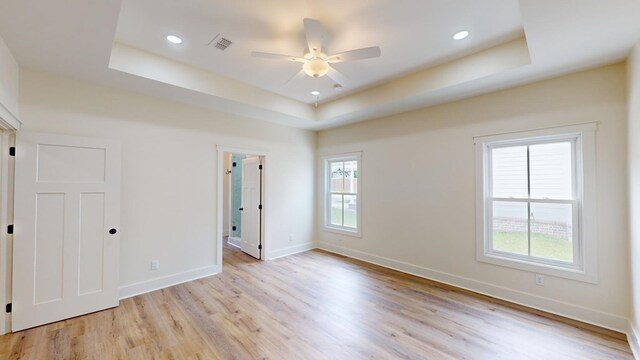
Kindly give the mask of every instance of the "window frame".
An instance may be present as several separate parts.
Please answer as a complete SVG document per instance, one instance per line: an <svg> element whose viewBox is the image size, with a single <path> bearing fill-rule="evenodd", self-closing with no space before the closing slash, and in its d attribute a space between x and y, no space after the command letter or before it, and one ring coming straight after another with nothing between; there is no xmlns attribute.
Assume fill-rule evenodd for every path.
<svg viewBox="0 0 640 360"><path fill-rule="evenodd" d="M593 123L478 137L474 138L476 153L476 221L477 261L591 283L597 283L596 233L597 229L595 213L595 183L596 179L595 166L595 132L598 126ZM492 175L491 150L503 147L527 145L572 141L572 189L573 193L572 200L561 201L525 198L504 198L509 202L523 202L528 204L541 203L572 203L573 251L573 263L508 253L494 250L492 245L493 237L493 202L501 200L492 196Z"/></svg>
<svg viewBox="0 0 640 360"><path fill-rule="evenodd" d="M342 154L326 156L323 157L324 177L324 204L323 215L324 213L323 229L326 231L357 237L361 237L362 191L362 152L354 152ZM334 162L339 162L342 161L357 161L358 179L356 193L339 193L343 195L351 195L356 197L356 228L336 225L331 223L331 198L334 193L331 192L331 183L330 164Z"/></svg>

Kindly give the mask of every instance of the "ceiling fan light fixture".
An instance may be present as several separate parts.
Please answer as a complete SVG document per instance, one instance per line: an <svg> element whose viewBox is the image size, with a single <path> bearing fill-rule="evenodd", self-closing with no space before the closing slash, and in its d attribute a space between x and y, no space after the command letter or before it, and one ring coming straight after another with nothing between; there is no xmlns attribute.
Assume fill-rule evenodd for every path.
<svg viewBox="0 0 640 360"><path fill-rule="evenodd" d="M333 63L338 63L369 59L377 58L381 56L381 50L378 46L356 49L342 52L342 53L330 55L323 52L324 45L323 42L327 39L327 34L318 21L306 17L303 21L307 45L301 57L288 55L260 52L255 51L251 52L251 56L259 58L283 60L302 63L302 70L297 73L302 76L306 75L313 78L318 78L326 76L332 81L344 84L349 84L349 79L343 75L333 67ZM340 90L341 86L335 86L334 89ZM297 75L290 78L288 82L297 77Z"/></svg>
<svg viewBox="0 0 640 360"><path fill-rule="evenodd" d="M324 60L315 58L317 59L312 59L303 64L303 69L304 73L311 77L318 78L323 76L327 74L329 70L329 64Z"/></svg>

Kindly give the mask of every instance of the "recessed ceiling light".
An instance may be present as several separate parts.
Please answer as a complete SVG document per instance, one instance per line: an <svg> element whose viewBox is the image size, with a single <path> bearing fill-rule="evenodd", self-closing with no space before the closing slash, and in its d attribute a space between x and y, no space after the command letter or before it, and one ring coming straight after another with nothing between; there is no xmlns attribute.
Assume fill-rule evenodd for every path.
<svg viewBox="0 0 640 360"><path fill-rule="evenodd" d="M469 35L470 34L469 31L465 30L455 33L452 37L456 40L461 40L467 38Z"/></svg>
<svg viewBox="0 0 640 360"><path fill-rule="evenodd" d="M320 95L320 91L315 90L310 93L314 96L318 96Z"/></svg>
<svg viewBox="0 0 640 360"><path fill-rule="evenodd" d="M182 44L183 42L183 40L179 37L175 35L167 35L166 38L166 40L173 44Z"/></svg>

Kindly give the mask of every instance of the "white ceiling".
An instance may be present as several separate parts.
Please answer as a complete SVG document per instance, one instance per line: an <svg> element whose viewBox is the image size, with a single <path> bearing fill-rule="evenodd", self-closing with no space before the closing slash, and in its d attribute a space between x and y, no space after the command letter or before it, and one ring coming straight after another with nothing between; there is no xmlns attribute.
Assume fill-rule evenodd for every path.
<svg viewBox="0 0 640 360"><path fill-rule="evenodd" d="M279 0L266 1L158 0L123 0L115 39L118 42L223 75L302 102L313 103L316 98L309 93L313 90L321 91L321 102L348 94L395 77L510 39L521 36L522 26L518 0L405 0L399 1L377 0L345 0L303 1ZM333 89L334 81L327 77L317 79L306 76L297 77L286 83L302 69L300 63L259 59L250 56L251 50L298 56L302 56L306 46L302 18L309 17L319 20L330 35L324 50L331 54L364 47L379 46L383 52L380 58L333 65L350 80L339 93ZM223 52L207 44L218 34L233 41L233 45ZM462 41L454 41L451 35L465 28L473 35ZM177 34L185 40L181 45L170 44L165 39L165 34Z"/></svg>
<svg viewBox="0 0 640 360"><path fill-rule="evenodd" d="M302 128L319 129L410 110L622 60L640 37L640 0L384 0L318 1L282 0L259 1L167 0L79 0L54 1L40 0L1 0L0 5L0 34L22 67L117 87ZM308 79L284 85L285 81L299 70L294 63L281 63L249 57L252 50L297 55L302 53L305 44L302 21L306 16L320 20L331 36L326 48L333 53L351 49L378 45L382 50L381 58L335 65L353 81L343 93L333 93L327 79ZM235 43L224 53L204 46L218 32ZM185 43L178 47L167 44L163 38L168 32L184 36ZM450 35L461 28L469 29L472 36L461 42L452 41ZM316 109L310 105L312 88L323 91L321 105Z"/></svg>

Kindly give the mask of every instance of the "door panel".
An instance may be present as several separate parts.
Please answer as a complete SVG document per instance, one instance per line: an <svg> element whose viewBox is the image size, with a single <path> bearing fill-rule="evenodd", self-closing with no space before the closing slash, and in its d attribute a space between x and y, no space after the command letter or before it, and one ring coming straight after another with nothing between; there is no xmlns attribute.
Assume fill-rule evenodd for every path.
<svg viewBox="0 0 640 360"><path fill-rule="evenodd" d="M65 182L69 183L78 182L105 182L105 149L96 148L38 144L37 148L37 168L38 182L42 183L49 182Z"/></svg>
<svg viewBox="0 0 640 360"><path fill-rule="evenodd" d="M64 202L65 198L64 194L36 194L36 202L35 245L35 264L34 269L35 275L34 298L35 304L38 304L60 300L63 293L63 260L64 256L63 252L64 246Z"/></svg>
<svg viewBox="0 0 640 360"><path fill-rule="evenodd" d="M109 229L119 227L120 173L120 144L109 140L25 132L18 132L16 139L14 234L13 261L13 297L12 330L15 331L104 309L118 305L118 277L119 233L109 235Z"/></svg>
<svg viewBox="0 0 640 360"><path fill-rule="evenodd" d="M82 295L103 290L104 266L104 250L106 237L106 233L101 229L105 229L104 218L105 193L82 193L80 203L80 227L79 250L79 294Z"/></svg>
<svg viewBox="0 0 640 360"><path fill-rule="evenodd" d="M260 163L260 157L252 157L242 160L242 205L243 210L241 214L242 231L241 236L241 249L246 253L256 258L260 259L261 252L259 248L260 242L260 213L259 206L261 202L260 184L261 180L259 167Z"/></svg>

